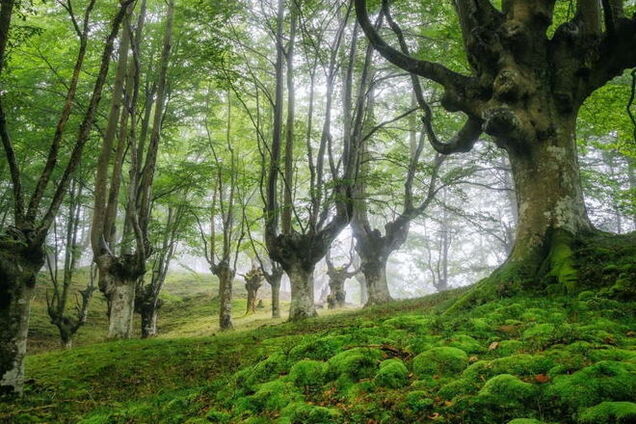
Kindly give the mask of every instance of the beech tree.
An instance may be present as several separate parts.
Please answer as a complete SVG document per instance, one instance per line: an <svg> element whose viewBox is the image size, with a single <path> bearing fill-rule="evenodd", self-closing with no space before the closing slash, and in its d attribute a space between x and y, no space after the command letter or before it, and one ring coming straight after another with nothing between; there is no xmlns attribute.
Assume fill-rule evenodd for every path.
<svg viewBox="0 0 636 424"><path fill-rule="evenodd" d="M51 181L52 172L58 164L58 155L65 128L74 105L76 90L88 46L89 20L95 1L89 2L85 10L81 25L69 7L71 20L79 40L79 49L66 96L50 146L45 165L27 204L22 184L23 177L11 137L11 118L5 111L3 102L4 92L0 90L0 136L9 168L13 195L13 223L0 237L0 320L0 325L3 329L0 338L0 392L21 393L23 387L24 367L23 361L26 351L30 303L37 275L45 261L44 244L50 228L67 192L72 177L78 167L85 146L96 118L96 113L108 72L113 45L126 11L133 0L126 0L120 3L118 11L111 21L110 31L104 44L99 71L95 78L93 89L67 163L61 176L57 181ZM0 78L4 70L11 20L17 13L17 2L13 0L3 0L0 4ZM45 193L50 185L53 190L53 195L45 200Z"/></svg>
<svg viewBox="0 0 636 424"><path fill-rule="evenodd" d="M383 57L398 67L439 84L444 90L442 104L447 111L465 114L466 123L449 142L438 141L429 122L426 128L431 145L443 155L470 151L482 135L487 135L507 153L512 169L518 208L518 222L514 246L507 261L498 274L506 282L533 278L544 263L553 271L560 283L568 284L577 278L573 270L572 246L575 239L593 232L585 207L578 164L575 132L577 114L583 103L592 93L628 68L636 67L636 19L624 16L623 0L582 0L577 2L575 16L564 22L553 23L556 2L552 0L505 0L499 10L488 0L456 0L453 4L461 29L462 39L470 73L457 72L439 63L413 57L389 44L370 21L365 0L355 0L357 17L369 40Z"/></svg>

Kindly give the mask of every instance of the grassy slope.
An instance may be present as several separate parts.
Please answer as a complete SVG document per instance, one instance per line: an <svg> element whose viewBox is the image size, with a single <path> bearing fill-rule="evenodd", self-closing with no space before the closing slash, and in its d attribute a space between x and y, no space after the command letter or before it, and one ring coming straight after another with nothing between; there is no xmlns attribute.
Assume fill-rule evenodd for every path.
<svg viewBox="0 0 636 424"><path fill-rule="evenodd" d="M585 272L582 283L593 290L565 295L549 280L534 289L512 292L503 287L494 291L505 297L491 298L488 303L443 314L463 293L452 291L415 300L396 302L380 307L321 316L305 322L261 325L260 317L245 319L243 330L211 336L214 308L209 298L171 299L163 313L164 338L98 343L73 349L32 355L27 364L28 383L25 398L17 402L0 404L0 422L15 423L234 423L252 424L425 423L629 423L636 422L636 299L633 288L636 281L636 244L632 238L622 245L598 239L593 250L583 245L579 265ZM208 336L175 338L176 334Z"/></svg>
<svg viewBox="0 0 636 424"><path fill-rule="evenodd" d="M159 423L194 423L215 422L238 423L406 423L429 422L505 423L514 418L535 418L547 422L634 422L636 405L620 401L633 400L636 393L636 304L607 299L589 291L573 296L518 296L499 300L447 317L438 312L458 296L455 291L416 300L397 302L387 306L323 317L300 324L287 323L209 337L104 343L32 356L28 360L29 385L25 400L0 407L0 419L6 422ZM613 421L612 414L626 415L625 421Z"/></svg>

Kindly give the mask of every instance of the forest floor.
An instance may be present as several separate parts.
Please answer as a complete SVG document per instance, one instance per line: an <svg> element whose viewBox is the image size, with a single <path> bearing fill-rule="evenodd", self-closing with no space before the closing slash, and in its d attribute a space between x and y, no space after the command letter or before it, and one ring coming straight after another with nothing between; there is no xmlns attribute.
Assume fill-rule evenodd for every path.
<svg viewBox="0 0 636 424"><path fill-rule="evenodd" d="M636 304L607 298L586 290L576 296L513 296L447 316L440 313L462 293L456 290L415 300L399 301L384 306L320 317L303 323L286 323L204 337L168 338L106 342L29 356L27 364L28 382L25 397L19 402L0 404L0 421L10 423L264 423L509 423L627 423L636 420L636 380Z"/></svg>
<svg viewBox="0 0 636 424"><path fill-rule="evenodd" d="M612 290L596 289L564 294L539 289L507 293L484 304L445 313L468 289L459 289L417 299L400 301L361 310L348 310L297 323L252 319L242 329L210 336L215 316L209 292L192 299L177 299L162 312L164 336L152 339L92 343L88 333L77 348L33 354L28 357L26 390L23 400L0 403L0 423L67 423L100 424L133 423L351 424L434 423L502 424L573 423L636 423L636 297L617 296ZM606 267L603 275L633 275L636 265L630 262ZM180 331L188 337L174 338Z"/></svg>

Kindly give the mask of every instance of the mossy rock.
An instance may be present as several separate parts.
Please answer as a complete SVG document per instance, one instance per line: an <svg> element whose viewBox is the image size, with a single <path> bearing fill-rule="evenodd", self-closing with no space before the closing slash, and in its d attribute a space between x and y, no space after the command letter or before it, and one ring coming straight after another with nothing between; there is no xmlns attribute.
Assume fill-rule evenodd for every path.
<svg viewBox="0 0 636 424"><path fill-rule="evenodd" d="M310 405L303 402L294 402L284 408L278 421L279 424L335 424L340 422L341 414L337 409Z"/></svg>
<svg viewBox="0 0 636 424"><path fill-rule="evenodd" d="M430 323L430 318L419 315L405 315L385 320L382 324L383 327L387 327L392 328L405 330L416 333L421 332L427 329Z"/></svg>
<svg viewBox="0 0 636 424"><path fill-rule="evenodd" d="M604 401L632 401L636 392L636 364L612 361L602 361L582 369L570 375L560 375L555 377L552 384L547 388L547 394L555 399L560 403L574 410L583 407L589 407Z"/></svg>
<svg viewBox="0 0 636 424"><path fill-rule="evenodd" d="M302 360L294 364L290 370L288 377L291 382L300 388L309 391L317 388L323 385L328 366L325 362L310 360Z"/></svg>
<svg viewBox="0 0 636 424"><path fill-rule="evenodd" d="M374 378L375 383L379 386L395 389L406 386L408 382L408 377L409 371L403 362L398 359L390 359L382 362L379 369Z"/></svg>
<svg viewBox="0 0 636 424"><path fill-rule="evenodd" d="M383 353L379 349L369 348L354 348L340 353L330 358L328 362L329 367L327 375L329 379L333 379L344 376L354 381L358 381L364 378L370 378L375 375L378 365L383 358Z"/></svg>
<svg viewBox="0 0 636 424"><path fill-rule="evenodd" d="M595 424L599 423L610 424L619 424L636 423L636 403L630 402L603 402L595 406L585 409L579 416L578 422L584 424Z"/></svg>
<svg viewBox="0 0 636 424"><path fill-rule="evenodd" d="M206 418L209 423L221 424L225 424L230 422L231 418L231 414L213 409L206 414Z"/></svg>
<svg viewBox="0 0 636 424"><path fill-rule="evenodd" d="M502 408L518 408L523 406L537 394L537 388L531 384L521 381L518 377L508 374L500 374L488 380L479 392L478 397L490 404Z"/></svg>
<svg viewBox="0 0 636 424"><path fill-rule="evenodd" d="M511 339L513 340L505 340L499 341L494 353L501 357L504 357L516 354L522 351L524 345L522 341Z"/></svg>
<svg viewBox="0 0 636 424"><path fill-rule="evenodd" d="M508 422L507 424L543 424L543 422L539 420L531 418L517 418Z"/></svg>
<svg viewBox="0 0 636 424"><path fill-rule="evenodd" d="M441 376L453 374L457 374L464 370L468 365L468 355L463 350L452 347L435 347L418 355L413 359L412 364L414 374L420 378L436 375Z"/></svg>
<svg viewBox="0 0 636 424"><path fill-rule="evenodd" d="M543 355L518 354L492 360L493 361L479 361L472 364L461 374L472 381L482 381L498 374L509 374L519 376L532 376L548 372L554 365L554 361Z"/></svg>
<svg viewBox="0 0 636 424"><path fill-rule="evenodd" d="M458 396L466 395L477 392L480 386L475 382L469 379L463 378L459 378L448 383L441 387L437 394L443 399L447 400L451 400Z"/></svg>

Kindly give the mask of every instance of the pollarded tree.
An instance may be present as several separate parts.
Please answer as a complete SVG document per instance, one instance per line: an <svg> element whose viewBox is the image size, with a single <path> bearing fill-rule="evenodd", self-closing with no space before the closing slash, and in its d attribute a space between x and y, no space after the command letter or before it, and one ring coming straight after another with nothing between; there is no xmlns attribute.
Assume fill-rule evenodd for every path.
<svg viewBox="0 0 636 424"><path fill-rule="evenodd" d="M13 225L7 228L0 237L0 325L3 329L0 335L0 392L21 393L24 379L24 358L26 351L30 303L37 275L45 261L44 245L50 228L67 192L72 177L80 163L84 147L88 140L94 123L102 92L107 76L114 43L126 11L132 0L120 2L117 12L112 20L109 32L103 47L100 64L89 102L86 106L81 123L67 162L61 175L56 181L52 181L52 173L58 165L60 149L66 126L73 109L79 80L87 50L90 27L89 18L96 1L89 2L83 15L83 22L79 23L68 4L72 23L79 39L79 47L73 71L65 98L49 148L46 161L27 204L22 182L25 177L16 154L11 134L13 123L10 116L5 112L3 102L6 92L0 90L0 135L9 169L13 194ZM0 4L0 77L3 77L6 50L12 18L18 13L18 2L14 0L3 0ZM53 189L50 197L45 196L49 189Z"/></svg>
<svg viewBox="0 0 636 424"><path fill-rule="evenodd" d="M345 284L346 280L353 277L360 272L360 269L355 267L351 268L355 259L353 249L353 238L352 241L352 245L348 253L348 259L347 263L339 266L335 265L331 256L331 252L334 250L332 244L332 247L326 255L325 259L327 266L327 274L329 278L329 294L327 297L327 303L329 309L341 308L345 306L346 295L345 288Z"/></svg>
<svg viewBox="0 0 636 424"><path fill-rule="evenodd" d="M358 19L371 43L387 60L413 74L438 83L444 90L442 104L446 110L466 114L466 123L453 139L446 143L437 140L429 122L427 131L434 148L444 154L469 151L482 134L488 135L507 152L512 168L519 214L514 247L506 263L497 275L505 275L507 282L535 277L544 263L564 285L574 281L572 245L574 239L593 230L585 209L577 159L575 131L577 114L582 104L593 92L626 69L636 66L636 18L625 18L622 0L603 0L601 8L597 0L579 0L573 19L554 25L555 0L504 0L500 11L488 0L458 0L453 3L461 29L463 45L470 69L469 75L454 71L438 63L415 58L389 45L370 21L365 0L355 0Z"/></svg>

